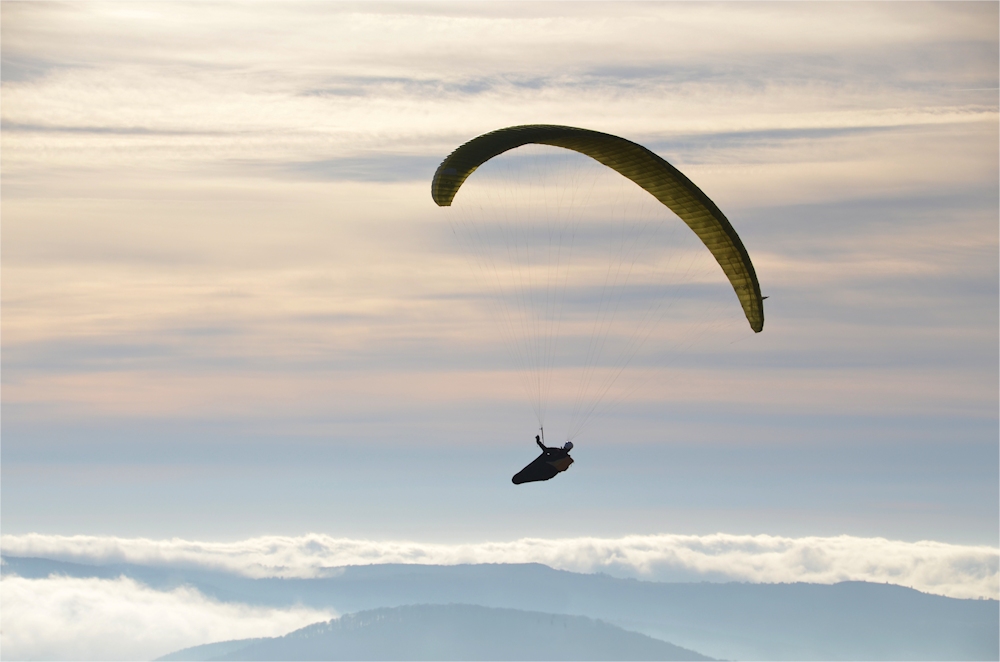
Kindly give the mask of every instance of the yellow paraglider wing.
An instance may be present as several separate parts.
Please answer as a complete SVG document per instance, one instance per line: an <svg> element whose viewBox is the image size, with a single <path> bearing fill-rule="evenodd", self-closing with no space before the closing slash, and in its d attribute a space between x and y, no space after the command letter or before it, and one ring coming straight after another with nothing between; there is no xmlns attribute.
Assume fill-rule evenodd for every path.
<svg viewBox="0 0 1000 662"><path fill-rule="evenodd" d="M588 156L623 175L647 191L681 218L697 235L719 263L736 293L752 329L756 332L762 331L764 320L763 307L759 284L749 256L734 228L717 206L690 180L666 161L641 145L610 134L572 127L553 125L526 125L505 128L482 135L458 147L438 167L432 183L432 197L438 206L449 206L465 180L481 165L497 155L527 144L541 144L565 148Z"/></svg>

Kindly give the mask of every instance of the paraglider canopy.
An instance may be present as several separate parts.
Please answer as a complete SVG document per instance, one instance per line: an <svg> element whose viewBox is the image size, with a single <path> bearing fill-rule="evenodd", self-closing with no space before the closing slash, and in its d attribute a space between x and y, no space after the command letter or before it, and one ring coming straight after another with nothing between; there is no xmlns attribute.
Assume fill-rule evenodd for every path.
<svg viewBox="0 0 1000 662"><path fill-rule="evenodd" d="M524 125L505 128L479 136L457 148L438 167L432 182L432 197L438 206L449 206L465 181L480 165L502 153L527 144L541 144L565 148L588 156L620 173L648 192L679 216L697 235L719 263L738 297L751 328L757 333L763 329L764 317L760 287L748 253L732 225L715 204L690 180L666 161L641 145L613 135L579 128L555 125Z"/></svg>

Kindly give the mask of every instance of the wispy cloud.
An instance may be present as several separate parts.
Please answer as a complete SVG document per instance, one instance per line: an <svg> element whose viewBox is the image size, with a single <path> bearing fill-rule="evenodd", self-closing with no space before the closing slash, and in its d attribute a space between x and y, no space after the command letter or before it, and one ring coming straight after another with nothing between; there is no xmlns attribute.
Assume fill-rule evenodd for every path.
<svg viewBox="0 0 1000 662"><path fill-rule="evenodd" d="M185 647L232 639L278 636L312 623L329 619L337 615L329 611L297 607L279 609L218 602L189 587L181 587L168 591L155 590L126 577L115 579L83 579L54 576L44 579L28 579L6 575L0 582L4 625L0 640L5 660L134 660L151 659Z"/></svg>
<svg viewBox="0 0 1000 662"><path fill-rule="evenodd" d="M731 5L698 7L616 6L613 17L595 6L555 4L536 12L478 12L456 7L436 12L426 7L294 6L254 10L182 5L160 14L159 7L126 13L97 3L87 6L5 10L4 51L7 61L37 63L17 69L45 72L5 81L4 123L38 130L98 132L101 141L57 139L83 148L39 153L31 148L40 138L5 141L6 162L15 166L72 162L79 167L102 168L132 157L138 164L153 148L159 160L210 161L220 158L266 158L277 162L361 157L387 146L427 156L453 147L455 140L506 124L555 120L625 133L638 137L798 128L881 127L996 119L995 98L978 91L996 84L989 6L948 10L931 6L773 7ZM138 133L127 141L109 141L109 135ZM123 155L120 144L134 147Z"/></svg>
<svg viewBox="0 0 1000 662"><path fill-rule="evenodd" d="M230 543L91 536L4 535L1 547L6 554L91 563L125 562L163 566L202 567L230 571L254 577L322 577L338 566L389 563L452 564L475 563L543 563L555 568L581 572L598 572L656 580L691 581L807 582L826 583L854 580L900 584L932 593L964 598L997 597L1000 592L1000 552L992 547L947 544L933 541L910 542L848 536L791 538L765 535L761 536L718 534L702 536L684 535L629 536L618 538L521 539L516 541L457 544L340 539L318 534L295 537L267 536Z"/></svg>
<svg viewBox="0 0 1000 662"><path fill-rule="evenodd" d="M820 433L809 416L881 420L855 432L873 445L908 435L928 417L942 449L952 440L952 417L995 437L997 390L997 5L988 3L820 3L246 4L2 3L4 469L16 476L18 449L43 454L37 426L58 420L57 447L76 449L72 457L97 457L96 447L76 430L120 425L137 455L175 458L176 439L154 434L163 419L197 423L202 444L222 448L220 426L274 430L273 449L281 449L294 425L320 431L331 447L356 438L354 416L365 418L364 434L411 440L416 428L456 446L483 433L483 413L524 403L485 300L428 188L435 163L457 145L481 132L517 123L556 122L609 131L648 145L696 181L732 219L754 260L768 302L766 332L681 358L684 370L657 373L629 404L660 411L701 410L699 439L732 443L731 418L766 414L740 428L739 440L771 438L775 425L801 449ZM4 507L70 513L87 500L67 498L58 509L22 497L7 479ZM668 413L651 422L630 417L614 430L664 438ZM997 521L991 513L964 539L991 540ZM662 365L643 355L634 367L651 373ZM866 479L883 486L890 459ZM922 486L919 504L937 503L937 493ZM649 354L668 349L654 337ZM87 508L111 519L114 508Z"/></svg>

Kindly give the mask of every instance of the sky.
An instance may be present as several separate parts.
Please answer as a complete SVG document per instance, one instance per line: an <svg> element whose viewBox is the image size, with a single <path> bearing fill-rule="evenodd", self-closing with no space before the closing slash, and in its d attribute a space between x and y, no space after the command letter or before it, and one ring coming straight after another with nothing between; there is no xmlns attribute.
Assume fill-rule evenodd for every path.
<svg viewBox="0 0 1000 662"><path fill-rule="evenodd" d="M296 549L319 535L333 546L376 545L368 559L386 559L383 545L468 546L543 541L545 546L612 550L572 569L606 569L636 535L667 556L682 535L710 548L717 535L815 548L829 559L826 575L791 562L779 574L678 562L684 573L656 575L626 562L617 571L651 577L726 577L754 581L883 577L843 558L883 559L888 544L909 568L963 568L958 576L912 583L959 597L996 596L999 532L998 5L994 3L342 3L1 3L2 11L2 229L2 544L4 551L100 561L103 548L254 543L276 535ZM652 361L657 335L632 368L645 371L644 385L575 436L574 466L548 483L513 487L509 477L535 456L536 419L447 212L430 200L430 180L440 160L461 143L492 129L526 123L566 124L607 132L641 143L680 169L717 203L743 238L767 299L764 332L734 326L671 361ZM746 542L750 567L767 556L767 548ZM552 555L511 553L510 559L556 562Z"/></svg>

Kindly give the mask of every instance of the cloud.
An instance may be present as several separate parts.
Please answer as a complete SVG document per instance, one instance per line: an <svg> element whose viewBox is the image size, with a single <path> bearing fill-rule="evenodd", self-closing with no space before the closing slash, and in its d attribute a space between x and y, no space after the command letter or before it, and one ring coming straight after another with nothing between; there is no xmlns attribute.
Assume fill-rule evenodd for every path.
<svg viewBox="0 0 1000 662"><path fill-rule="evenodd" d="M824 432L794 421L804 413L907 422L870 424L851 433L874 444L908 435L928 417L962 415L961 430L997 421L997 119L996 4L623 4L382 4L162 5L3 3L3 240L4 461L24 450L57 462L67 455L41 451L40 428L59 421L58 444L91 461L103 453L79 429L131 424L129 448L184 463L176 448L192 436L204 447L226 448L218 429L268 430L281 450L291 429L336 443L360 430L369 439L449 438L467 440L523 398L474 279L427 187L438 160L463 141L498 126L539 121L581 125L622 135L652 147L697 182L732 219L754 260L768 300L766 332L756 338L682 359L689 370L663 374L629 404L665 412L703 403L705 431L738 410L767 414L738 438L770 439L776 426L799 445ZM10 479L5 487L9 517L27 507L73 519L81 497L47 507L19 497ZM119 511L110 503L87 511L105 522L93 530L122 531ZM920 520L944 519L928 486L921 485ZM622 426L629 434L671 426L663 413ZM226 519L247 532L245 504L231 500ZM193 436L161 434L160 418L195 427ZM956 433L939 421L926 430L945 448ZM990 517L958 538L980 540L997 526ZM593 517L593 527L619 521L622 510ZM865 478L883 489L886 464ZM731 433L699 431L699 437L731 442ZM120 485L126 472L111 466L107 484ZM412 526L390 513L379 524ZM882 524L863 531L894 532L888 516ZM956 473L953 493L963 494L965 477Z"/></svg>
<svg viewBox="0 0 1000 662"><path fill-rule="evenodd" d="M661 6L638 3L624 4L611 13L602 5L542 5L534 7L440 5L417 3L379 5L342 3L326 5L288 5L269 9L190 5L162 14L140 10L122 11L116 4L5 10L5 47L15 49L35 48L57 54L86 52L85 63L97 60L126 61L160 61L181 50L189 63L236 63L248 50L255 65L301 61L329 60L351 68L392 69L384 60L399 62L397 69L416 59L422 69L456 68L474 71L486 64L539 69L578 63L580 45L590 45L584 61L632 65L652 54L677 60L717 55L795 53L801 55L869 51L883 47L899 50L948 42L987 42L995 38L995 7L966 5L955 8L930 5L861 5L846 11L839 6L805 5L786 7L731 4ZM262 43L275 52L268 54Z"/></svg>
<svg viewBox="0 0 1000 662"><path fill-rule="evenodd" d="M281 635L309 624L335 617L330 611L296 607L281 609L254 607L237 603L222 603L208 598L193 588L182 587L169 591L157 591L125 577L112 580L71 578L54 576L44 579L29 579L6 575L0 582L3 621L2 644L4 659L61 660L132 660L151 659L181 648L224 640Z"/></svg>
<svg viewBox="0 0 1000 662"><path fill-rule="evenodd" d="M638 5L613 11L566 5L516 16L441 8L273 7L268 12L186 5L164 17L143 10L124 14L108 6L5 9L4 61L46 64L14 68L15 80L5 80L4 122L58 135L9 135L5 141L5 171L64 164L83 169L162 163L265 159L278 163L368 158L372 150L401 149L424 157L454 148L455 141L504 124L557 120L642 137L726 131L887 126L997 120L995 100L980 89L995 84L994 10L856 6L849 11L831 7L663 7Z"/></svg>
<svg viewBox="0 0 1000 662"><path fill-rule="evenodd" d="M4 535L0 543L5 554L90 563L126 562L162 566L200 567L230 571L254 577L320 577L329 573L331 567L388 563L453 564L478 563L542 563L555 568L586 573L599 572L653 580L835 583L850 580L893 583L956 598L998 597L1000 552L994 547L950 544L932 541L911 542L850 536L793 538L767 535L654 535L613 538L520 539L515 541L453 544L345 539L316 534L295 537L267 536L230 543L90 536Z"/></svg>

